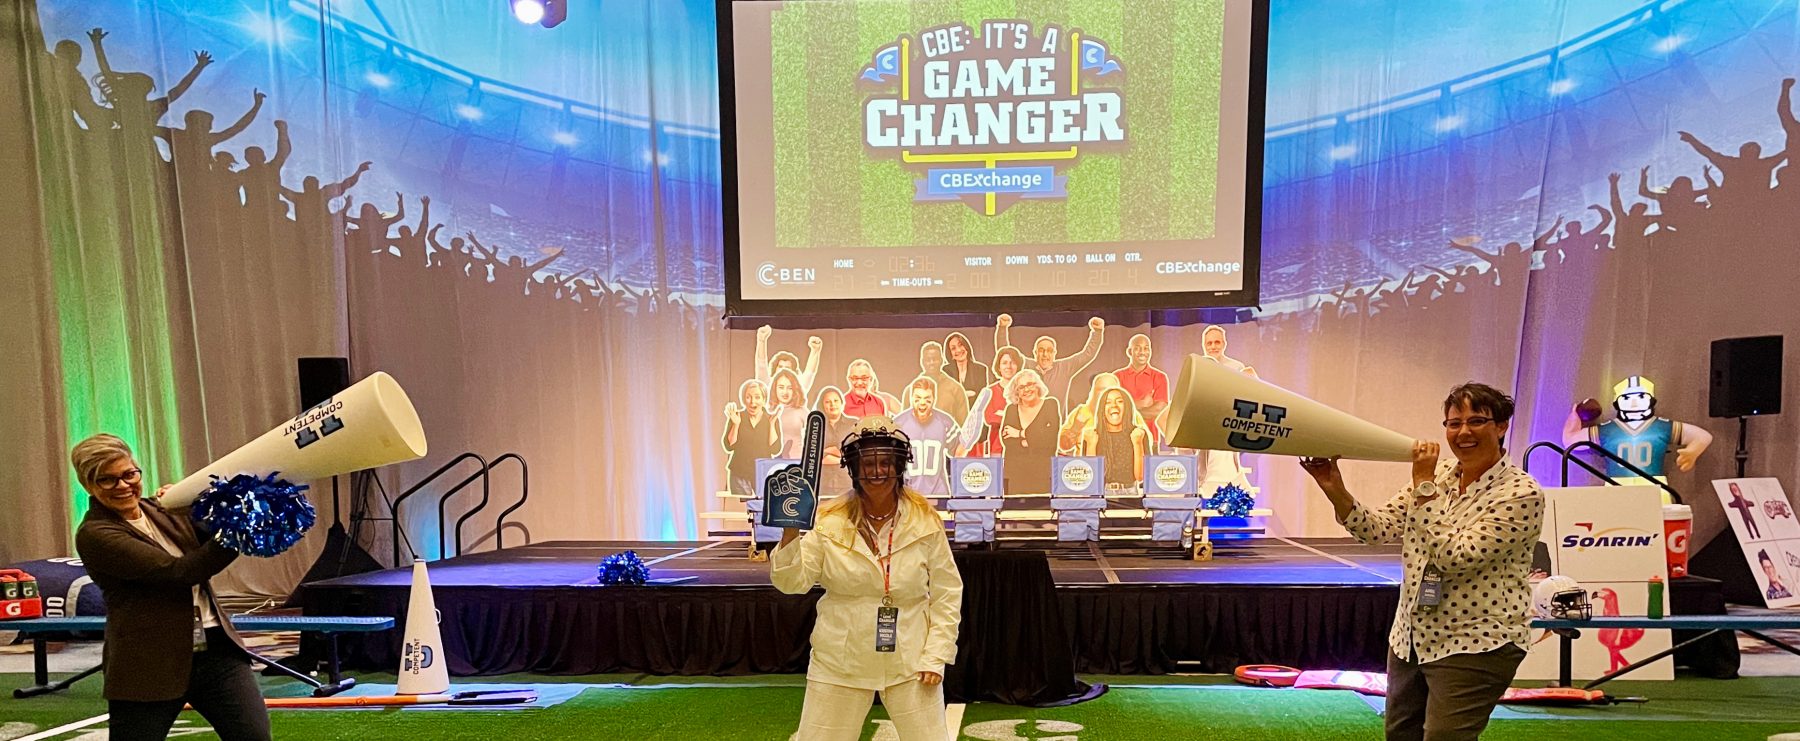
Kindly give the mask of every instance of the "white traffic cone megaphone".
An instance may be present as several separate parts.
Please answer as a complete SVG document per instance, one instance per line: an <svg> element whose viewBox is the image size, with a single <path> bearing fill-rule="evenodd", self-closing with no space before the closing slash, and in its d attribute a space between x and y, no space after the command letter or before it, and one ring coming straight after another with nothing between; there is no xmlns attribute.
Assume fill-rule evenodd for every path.
<svg viewBox="0 0 1800 741"><path fill-rule="evenodd" d="M446 662L442 650L441 630L425 562L415 558L397 682L397 694L410 695L439 693L447 691L450 685Z"/></svg>
<svg viewBox="0 0 1800 741"><path fill-rule="evenodd" d="M278 472L284 480L299 483L421 458L427 453L427 442L417 414L404 390L385 372L377 372L199 470L172 486L160 501L166 508L187 506L212 485L212 474L228 479L241 473L263 476Z"/></svg>
<svg viewBox="0 0 1800 741"><path fill-rule="evenodd" d="M1191 354L1182 368L1168 415L1170 444L1176 447L1306 457L1341 457L1349 459L1410 462L1413 439L1229 368L1201 355Z"/></svg>

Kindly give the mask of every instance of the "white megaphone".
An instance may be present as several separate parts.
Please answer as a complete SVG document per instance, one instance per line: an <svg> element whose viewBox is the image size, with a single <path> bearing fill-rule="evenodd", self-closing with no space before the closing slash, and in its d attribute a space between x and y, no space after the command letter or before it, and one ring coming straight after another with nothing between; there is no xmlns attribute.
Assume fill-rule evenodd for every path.
<svg viewBox="0 0 1800 741"><path fill-rule="evenodd" d="M1193 354L1187 359L1178 380L1168 417L1170 444L1176 447L1306 457L1341 457L1350 459L1403 462L1411 460L1413 439L1229 368L1201 355Z"/></svg>
<svg viewBox="0 0 1800 741"><path fill-rule="evenodd" d="M443 654L440 624L425 562L415 558L399 668L396 693L404 695L430 694L444 692L450 687L446 660Z"/></svg>
<svg viewBox="0 0 1800 741"><path fill-rule="evenodd" d="M166 507L186 507L212 485L211 475L227 479L241 473L263 476L277 472L287 481L304 482L420 458L427 453L427 442L417 414L403 389L385 372L376 372L225 456L204 467L172 486L160 501Z"/></svg>

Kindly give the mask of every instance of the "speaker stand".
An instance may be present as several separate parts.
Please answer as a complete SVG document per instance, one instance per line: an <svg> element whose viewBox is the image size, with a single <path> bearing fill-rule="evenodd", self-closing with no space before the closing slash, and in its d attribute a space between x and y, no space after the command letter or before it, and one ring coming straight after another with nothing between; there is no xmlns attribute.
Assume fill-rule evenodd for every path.
<svg viewBox="0 0 1800 741"><path fill-rule="evenodd" d="M1747 423L1748 417L1739 416L1739 434L1737 448L1735 452L1735 457L1737 464L1737 478L1745 478L1746 472L1746 466L1749 455L1746 444L1747 438Z"/></svg>

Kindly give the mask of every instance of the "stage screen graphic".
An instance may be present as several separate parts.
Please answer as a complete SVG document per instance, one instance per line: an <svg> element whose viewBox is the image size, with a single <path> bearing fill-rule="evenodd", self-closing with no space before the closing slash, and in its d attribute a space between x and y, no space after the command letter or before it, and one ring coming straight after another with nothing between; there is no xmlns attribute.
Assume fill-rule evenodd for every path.
<svg viewBox="0 0 1800 741"><path fill-rule="evenodd" d="M719 22L728 314L757 315L926 312L977 313L1034 309L1238 306L1256 303L1260 211L1262 103L1268 7L1252 0L1159 0L1007 5L1003 13L979 2L805 0L793 2L721 0Z"/></svg>

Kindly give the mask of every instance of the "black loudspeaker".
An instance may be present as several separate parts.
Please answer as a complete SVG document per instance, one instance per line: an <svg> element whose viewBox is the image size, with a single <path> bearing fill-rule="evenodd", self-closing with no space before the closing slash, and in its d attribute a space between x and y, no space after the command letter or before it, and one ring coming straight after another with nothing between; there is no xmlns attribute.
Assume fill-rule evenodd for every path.
<svg viewBox="0 0 1800 741"><path fill-rule="evenodd" d="M300 357L298 361L298 374L300 401L300 410L305 411L350 386L349 359L341 357Z"/></svg>
<svg viewBox="0 0 1800 741"><path fill-rule="evenodd" d="M1778 414L1781 406L1783 345L1783 336L1770 336L1722 339L1712 342L1709 405L1710 417L1723 418Z"/></svg>

